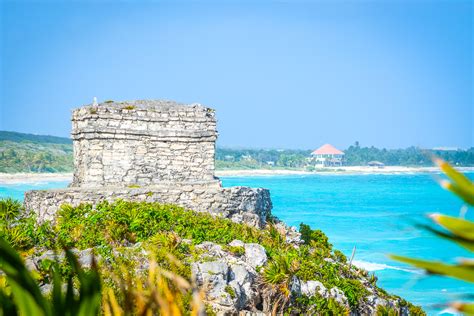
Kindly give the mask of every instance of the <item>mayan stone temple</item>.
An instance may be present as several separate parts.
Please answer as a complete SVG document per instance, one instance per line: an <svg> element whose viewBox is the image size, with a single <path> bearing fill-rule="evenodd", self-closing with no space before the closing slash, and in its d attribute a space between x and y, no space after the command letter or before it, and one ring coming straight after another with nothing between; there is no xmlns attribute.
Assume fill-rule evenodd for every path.
<svg viewBox="0 0 474 316"><path fill-rule="evenodd" d="M74 176L73 181L68 188L26 192L24 201L26 209L37 213L40 221L53 219L55 213L62 204L78 205L82 203L95 204L104 200L113 201L118 199L176 204L200 212L207 212L228 218L236 222L243 222L256 226L263 226L272 206L268 190L259 188L237 187L223 188L219 179L214 176L215 143L217 138L215 111L197 104L188 105L167 101L140 100L127 102L107 102L85 106L74 110L72 116L72 136L74 147Z"/></svg>

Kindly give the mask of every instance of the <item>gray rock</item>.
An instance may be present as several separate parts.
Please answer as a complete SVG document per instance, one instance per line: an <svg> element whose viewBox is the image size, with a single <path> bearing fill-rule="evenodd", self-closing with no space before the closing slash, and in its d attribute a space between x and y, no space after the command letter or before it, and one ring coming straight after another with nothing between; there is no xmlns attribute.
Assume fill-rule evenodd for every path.
<svg viewBox="0 0 474 316"><path fill-rule="evenodd" d="M78 254L78 258L77 258L79 263L82 268L91 268L94 256L92 247L91 248L80 251Z"/></svg>
<svg viewBox="0 0 474 316"><path fill-rule="evenodd" d="M36 271L37 269L37 267L34 260L31 258L26 258L25 263L25 267L30 271Z"/></svg>
<svg viewBox="0 0 474 316"><path fill-rule="evenodd" d="M245 243L240 240L235 239L236 240L234 240L228 244L230 245L228 246L237 247L244 247Z"/></svg>
<svg viewBox="0 0 474 316"><path fill-rule="evenodd" d="M54 287L50 284L45 284L41 286L40 285L40 290L43 295L48 295L52 292L53 288Z"/></svg>
<svg viewBox="0 0 474 316"><path fill-rule="evenodd" d="M329 293L329 297L331 297L335 299L338 303L348 306L348 302L347 298L344 293L339 289L336 287L334 287L330 289Z"/></svg>
<svg viewBox="0 0 474 316"><path fill-rule="evenodd" d="M293 276L290 282L290 291L292 295L296 297L301 296L301 281L295 276Z"/></svg>
<svg viewBox="0 0 474 316"><path fill-rule="evenodd" d="M230 266L230 278L231 280L235 280L239 285L243 285L243 284L252 282L254 278L254 274L250 271L248 269L245 265L241 264L234 264Z"/></svg>
<svg viewBox="0 0 474 316"><path fill-rule="evenodd" d="M326 288L321 282L317 281L311 281L313 280L305 282L301 282L301 293L309 297L317 294L325 298L328 298L329 296L328 290Z"/></svg>
<svg viewBox="0 0 474 316"><path fill-rule="evenodd" d="M202 279L201 283L205 283L214 278L212 277L216 276L221 276L223 280L227 280L228 273L229 269L227 263L220 261L214 261L210 262L196 263L192 265L197 267L195 271L196 276L200 275Z"/></svg>
<svg viewBox="0 0 474 316"><path fill-rule="evenodd" d="M260 267L265 265L267 261L267 256L265 250L261 245L253 243L248 243L250 244L245 244L244 249L245 247L245 261L254 269L260 266Z"/></svg>

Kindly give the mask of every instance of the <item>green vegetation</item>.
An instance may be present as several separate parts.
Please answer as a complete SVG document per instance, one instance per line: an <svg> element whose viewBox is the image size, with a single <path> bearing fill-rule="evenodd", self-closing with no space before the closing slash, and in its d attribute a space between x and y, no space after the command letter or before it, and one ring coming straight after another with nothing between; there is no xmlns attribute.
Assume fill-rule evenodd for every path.
<svg viewBox="0 0 474 316"><path fill-rule="evenodd" d="M61 262L58 258L54 261L42 261L41 263L47 262L46 278L39 282L34 272L29 271L18 254L10 245L0 238L0 269L5 274L0 276L0 315L33 315L50 316L75 315L82 316L102 314L108 316L143 315L198 315L202 305L202 293L187 280L172 272L159 268L152 260L147 274L140 277L124 272L125 266L120 267L120 277L108 268L100 268L93 256L91 269L83 269L71 251L65 250L66 261ZM47 278L52 284L52 289L44 294L38 284Z"/></svg>
<svg viewBox="0 0 474 316"><path fill-rule="evenodd" d="M401 166L432 166L432 161L431 157L434 155L441 158L454 165L465 166L474 166L474 148L470 148L467 150L436 150L422 149L415 147L409 147L405 149L381 149L373 147L360 147L359 143L357 142L345 150L345 160L347 165L359 166L360 165L366 165L371 161L380 161L386 165Z"/></svg>
<svg viewBox="0 0 474 316"><path fill-rule="evenodd" d="M0 132L0 172L70 172L73 170L72 143L70 139L50 136L41 136L10 132Z"/></svg>
<svg viewBox="0 0 474 316"><path fill-rule="evenodd" d="M239 149L217 148L216 155L216 169L268 169L272 168L289 169L299 169L304 168L307 164L307 158L310 156L311 150L290 150L258 149Z"/></svg>
<svg viewBox="0 0 474 316"><path fill-rule="evenodd" d="M62 137L51 136L39 135L30 134L15 132L4 131L0 131L0 141L8 141L20 143L29 142L37 144L47 143L48 144L72 144L72 140L68 138Z"/></svg>
<svg viewBox="0 0 474 316"><path fill-rule="evenodd" d="M432 227L427 225L418 225L422 228L427 230L439 237L456 243L470 252L474 252L474 222L459 217L455 217L439 214L433 214L429 217L442 229ZM456 278L468 282L474 283L474 262L472 258L465 258L454 264L446 263L438 261L433 261L417 259L393 255L392 258L424 270L429 274L441 275ZM441 185L464 201L469 206L474 206L474 183L461 173L456 170L448 163L441 159L435 159L435 161L448 178L450 180L442 180ZM474 314L474 303L458 303L452 303L451 307L463 313L470 315Z"/></svg>
<svg viewBox="0 0 474 316"><path fill-rule="evenodd" d="M236 294L234 290L231 286L227 285L225 288L225 291L232 297L230 298L235 298L236 296Z"/></svg>
<svg viewBox="0 0 474 316"><path fill-rule="evenodd" d="M290 285L293 278L298 277L301 281L318 280L329 289L336 286L344 292L353 308L357 307L369 294L359 279L368 275L365 271L353 267L349 268L340 253L332 252L332 246L322 232L310 229L307 225L302 224L301 229L304 234L305 244L297 248L285 242L285 236L274 226L270 224L266 229L259 229L225 219L214 217L206 213L196 213L177 206L154 203L117 201L113 203L103 202L95 207L86 204L76 207L64 206L59 210L56 222L46 222L39 226L35 226L35 216L21 212L21 204L12 200L0 200L0 216L4 219L0 223L0 236L9 241L15 249L25 255L42 252L48 249L59 252L64 247L82 249L93 248L101 258L100 262L105 262L116 271L136 271L139 263L144 261L142 249L147 250L160 269L171 271L181 278L190 281L190 263L200 259L201 252L194 246L205 241L210 241L218 244L236 254L244 254L242 247L231 247L226 245L236 238L246 243L255 242L260 244L265 248L269 258L269 264L260 270L266 294L279 313L290 308L305 310L305 302L310 304L315 298L290 303ZM116 284L108 268L99 271L106 289L111 288L122 309L125 295L119 291L122 287ZM341 310L342 307L333 302L320 303L318 308L326 308L330 310ZM187 295L183 295L180 306L189 307L190 291ZM44 282L50 279L47 272L50 267L47 263L40 278ZM379 289L379 294L387 298L396 298L387 294ZM61 271L66 274L72 269L63 265ZM130 279L138 277L131 275Z"/></svg>
<svg viewBox="0 0 474 316"><path fill-rule="evenodd" d="M99 274L93 262L93 268L87 273L81 269L76 259L70 251L66 251L67 264L72 270L65 281L60 272L59 264L56 262L51 266L50 275L53 285L51 297L44 296L32 274L28 271L19 255L4 240L0 238L0 266L5 275L0 277L4 286L0 286L0 315L41 315L45 316L60 315L97 315L100 307L100 296L101 284ZM62 290L63 284L67 284L66 289ZM73 283L77 284L75 289Z"/></svg>
<svg viewBox="0 0 474 316"><path fill-rule="evenodd" d="M290 310L293 313L297 315L301 314L304 315L349 315L349 310L345 307L340 304L335 300L331 298L327 299L317 295L311 297L303 296L296 299L296 307L291 307Z"/></svg>

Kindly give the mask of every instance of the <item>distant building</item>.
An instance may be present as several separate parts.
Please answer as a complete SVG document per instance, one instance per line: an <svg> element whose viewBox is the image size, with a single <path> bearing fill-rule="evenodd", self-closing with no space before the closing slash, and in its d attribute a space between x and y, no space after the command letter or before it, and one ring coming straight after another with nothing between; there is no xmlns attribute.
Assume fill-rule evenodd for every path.
<svg viewBox="0 0 474 316"><path fill-rule="evenodd" d="M368 164L368 166L382 168L384 168L385 164L379 161L369 161Z"/></svg>
<svg viewBox="0 0 474 316"><path fill-rule="evenodd" d="M315 162L316 167L338 166L342 166L345 153L337 149L333 146L329 144L325 144L311 153L312 158Z"/></svg>
<svg viewBox="0 0 474 316"><path fill-rule="evenodd" d="M254 158L250 155L242 155L241 158L241 160L248 161L254 160L252 159Z"/></svg>
<svg viewBox="0 0 474 316"><path fill-rule="evenodd" d="M224 160L229 161L234 161L235 159L235 157L231 155L225 155L224 158Z"/></svg>

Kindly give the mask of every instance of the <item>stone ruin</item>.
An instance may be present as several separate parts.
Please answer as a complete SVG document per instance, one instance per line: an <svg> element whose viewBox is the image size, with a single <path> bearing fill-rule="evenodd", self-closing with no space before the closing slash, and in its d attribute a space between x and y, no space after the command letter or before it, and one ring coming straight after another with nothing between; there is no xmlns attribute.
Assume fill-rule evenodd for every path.
<svg viewBox="0 0 474 316"><path fill-rule="evenodd" d="M259 227L264 225L272 207L269 191L261 188L235 187L223 188L219 179L214 176L215 162L215 144L217 137L216 122L214 110L197 104L187 105L169 101L141 101L119 102L107 101L103 103L84 106L73 111L72 120L72 135L74 151L74 178L68 188L25 192L24 203L26 210L36 212L40 221L53 219L56 212L63 204L76 206L82 203L96 204L101 201L106 200L111 202L118 199L176 204L199 212L206 212Z"/></svg>

